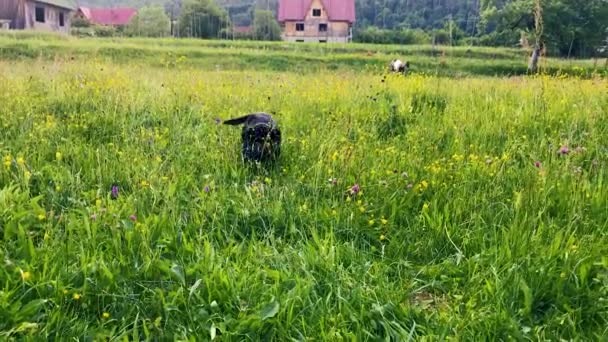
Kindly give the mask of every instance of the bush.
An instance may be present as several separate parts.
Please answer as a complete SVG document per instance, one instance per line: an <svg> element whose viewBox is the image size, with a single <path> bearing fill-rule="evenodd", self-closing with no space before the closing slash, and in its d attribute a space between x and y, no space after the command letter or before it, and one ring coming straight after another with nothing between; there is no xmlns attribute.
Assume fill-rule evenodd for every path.
<svg viewBox="0 0 608 342"><path fill-rule="evenodd" d="M421 30L406 29L392 30L379 29L375 27L367 27L367 28L355 31L354 36L354 41L363 43L384 44L422 44L429 43L430 41L428 34Z"/></svg>

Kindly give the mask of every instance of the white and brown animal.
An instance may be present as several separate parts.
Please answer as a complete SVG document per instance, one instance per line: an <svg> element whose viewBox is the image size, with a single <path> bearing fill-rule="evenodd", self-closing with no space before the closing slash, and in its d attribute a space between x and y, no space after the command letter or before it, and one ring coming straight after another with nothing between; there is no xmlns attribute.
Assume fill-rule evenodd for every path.
<svg viewBox="0 0 608 342"><path fill-rule="evenodd" d="M398 59L395 59L390 62L389 67L389 71L395 73L402 73L405 75L409 71L410 65L409 61L404 62Z"/></svg>

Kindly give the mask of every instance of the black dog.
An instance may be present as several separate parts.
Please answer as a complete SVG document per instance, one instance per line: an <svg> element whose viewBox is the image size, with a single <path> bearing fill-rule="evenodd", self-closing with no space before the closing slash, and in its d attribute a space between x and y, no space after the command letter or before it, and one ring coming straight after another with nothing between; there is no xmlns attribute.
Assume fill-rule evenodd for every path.
<svg viewBox="0 0 608 342"><path fill-rule="evenodd" d="M243 158L247 161L266 162L275 160L280 156L281 140L281 133L277 124L270 114L263 113L254 113L222 122L227 125L237 125L244 124L242 131L242 152Z"/></svg>

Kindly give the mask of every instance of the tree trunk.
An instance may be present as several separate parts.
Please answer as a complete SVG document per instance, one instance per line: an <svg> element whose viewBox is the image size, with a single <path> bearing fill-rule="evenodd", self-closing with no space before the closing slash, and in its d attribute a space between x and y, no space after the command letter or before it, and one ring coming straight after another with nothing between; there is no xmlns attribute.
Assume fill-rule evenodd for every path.
<svg viewBox="0 0 608 342"><path fill-rule="evenodd" d="M541 51L541 47L537 44L536 44L533 51L528 68L528 72L533 74L537 73L538 69L538 62L540 57Z"/></svg>

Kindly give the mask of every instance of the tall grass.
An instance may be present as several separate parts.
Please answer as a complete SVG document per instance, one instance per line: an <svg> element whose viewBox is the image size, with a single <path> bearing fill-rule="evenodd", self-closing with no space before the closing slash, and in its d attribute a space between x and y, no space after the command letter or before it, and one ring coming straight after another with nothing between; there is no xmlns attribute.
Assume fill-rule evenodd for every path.
<svg viewBox="0 0 608 342"><path fill-rule="evenodd" d="M153 68L135 63L125 65L99 61L29 61L0 63L0 261L0 337L17 339L120 338L146 339L299 340L459 339L464 340L606 339L608 284L607 196L608 126L606 80L565 77L453 79L419 75L404 78L349 71L302 74L269 72L204 71L183 65ZM283 132L283 155L277 168L246 167L239 158L239 130L215 124L215 120L260 110L275 113Z"/></svg>

